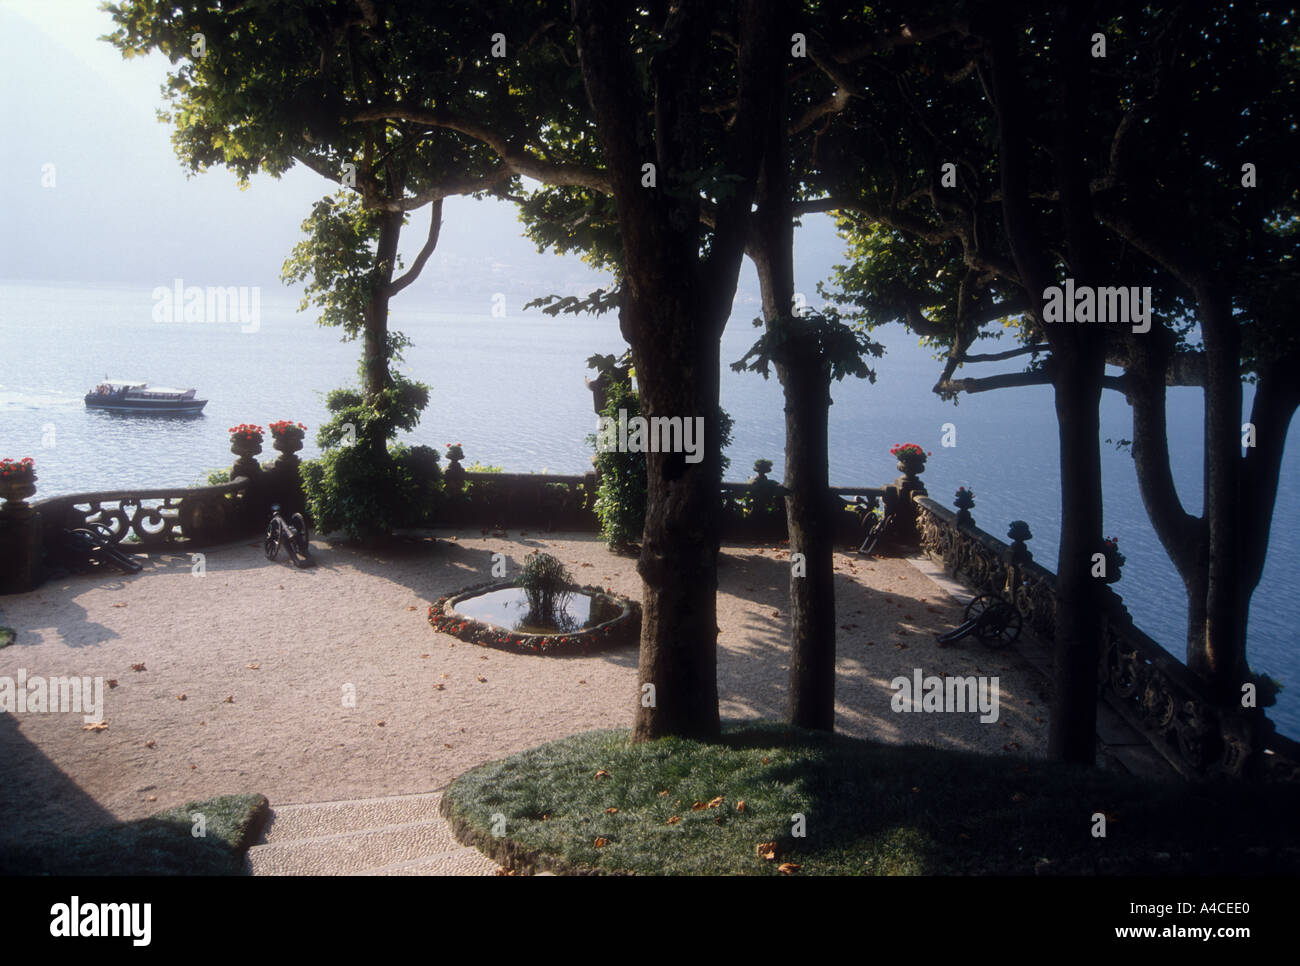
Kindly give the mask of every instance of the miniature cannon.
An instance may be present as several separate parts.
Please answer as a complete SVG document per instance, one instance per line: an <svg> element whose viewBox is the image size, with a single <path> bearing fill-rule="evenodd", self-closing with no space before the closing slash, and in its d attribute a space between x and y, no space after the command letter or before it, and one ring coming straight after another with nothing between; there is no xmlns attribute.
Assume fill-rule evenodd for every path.
<svg viewBox="0 0 1300 966"><path fill-rule="evenodd" d="M116 534L106 526L98 523L92 523L80 528L63 530L59 556L61 564L73 570L84 571L97 566L110 565L124 573L139 573L144 566L130 554L119 549Z"/></svg>
<svg viewBox="0 0 1300 966"><path fill-rule="evenodd" d="M939 644L953 643L972 635L989 647L1001 647L1016 640L1019 636L1023 619L1014 605L994 594L984 594L973 599L966 607L963 622L951 631L936 638Z"/></svg>
<svg viewBox="0 0 1300 966"><path fill-rule="evenodd" d="M267 528L264 541L264 551L268 560L275 560L281 547L285 548L292 564L302 569L313 565L309 557L309 532L308 525L302 513L295 513L287 520L281 515L279 504L272 504L272 515Z"/></svg>

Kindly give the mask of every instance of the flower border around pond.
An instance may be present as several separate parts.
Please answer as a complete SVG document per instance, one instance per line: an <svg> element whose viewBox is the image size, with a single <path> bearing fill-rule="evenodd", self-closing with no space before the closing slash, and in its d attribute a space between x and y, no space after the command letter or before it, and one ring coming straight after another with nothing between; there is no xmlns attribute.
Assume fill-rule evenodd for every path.
<svg viewBox="0 0 1300 966"><path fill-rule="evenodd" d="M641 604L596 585L576 586L571 590L606 597L623 606L622 614L593 628L566 634L543 635L516 632L466 617L454 611L454 603L465 597L518 586L515 581L496 581L473 585L441 597L430 606L428 619L434 630L470 643L513 651L536 653L586 653L605 647L639 640L641 617Z"/></svg>

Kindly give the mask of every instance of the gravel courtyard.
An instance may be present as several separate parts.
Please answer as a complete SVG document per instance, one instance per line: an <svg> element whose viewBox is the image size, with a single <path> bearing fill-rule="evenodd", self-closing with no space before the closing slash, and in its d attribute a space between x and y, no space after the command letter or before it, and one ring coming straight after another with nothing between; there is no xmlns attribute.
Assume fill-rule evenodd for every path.
<svg viewBox="0 0 1300 966"><path fill-rule="evenodd" d="M426 621L428 604L443 594L490 578L492 552L505 552L512 574L534 548L559 556L578 580L640 598L634 558L612 555L593 534L438 532L436 538L413 536L382 554L318 540L312 545L317 568L301 571L265 559L258 544L247 540L206 550L206 574L195 577L189 554L154 554L138 576L104 574L51 581L35 592L0 599L0 623L18 630L17 643L0 651L0 677L72 675L104 678L104 730L85 730L81 713L0 713L0 840L36 841L46 835L127 818L227 792L261 792L275 805L431 791L474 765L586 729L629 727L637 695L635 645L579 657L543 656L478 647L434 632ZM850 735L1004 754L1043 755L1047 741L1046 706L1037 676L1014 651L990 651L972 640L940 649L933 637L961 621L958 603L907 561L837 556L838 645L837 730ZM788 553L781 547L727 547L722 550L719 577L719 684L724 718L781 718L785 711L788 669ZM999 676L999 720L981 724L978 714L895 713L890 680L922 672ZM350 684L356 706L342 700Z"/></svg>

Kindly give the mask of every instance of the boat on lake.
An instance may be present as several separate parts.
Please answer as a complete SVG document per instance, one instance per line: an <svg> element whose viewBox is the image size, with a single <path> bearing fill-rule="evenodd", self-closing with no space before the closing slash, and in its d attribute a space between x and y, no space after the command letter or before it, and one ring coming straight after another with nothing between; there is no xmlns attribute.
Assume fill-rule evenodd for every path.
<svg viewBox="0 0 1300 966"><path fill-rule="evenodd" d="M195 398L196 390L165 387L151 387L146 382L135 380L106 379L84 396L86 407L116 412L160 414L164 413L193 415L201 412L208 400Z"/></svg>

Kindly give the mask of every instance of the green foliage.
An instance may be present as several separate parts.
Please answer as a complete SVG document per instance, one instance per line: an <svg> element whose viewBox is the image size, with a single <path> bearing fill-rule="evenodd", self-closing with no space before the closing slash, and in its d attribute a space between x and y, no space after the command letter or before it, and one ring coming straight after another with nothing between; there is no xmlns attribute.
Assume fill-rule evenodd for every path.
<svg viewBox="0 0 1300 966"><path fill-rule="evenodd" d="M556 624L559 616L556 611L562 611L571 595L568 590L574 583L572 576L559 559L549 554L535 553L527 557L517 582L524 591L530 607L530 623Z"/></svg>
<svg viewBox="0 0 1300 966"><path fill-rule="evenodd" d="M409 447L394 443L377 457L369 448L360 445L342 446L328 450L318 459L301 463L301 469L309 510L317 528L324 533L341 530L352 540L364 540L387 536L395 529L426 524L431 520L442 491L442 477L435 451L426 446Z"/></svg>
<svg viewBox="0 0 1300 966"><path fill-rule="evenodd" d="M596 464L600 477L594 507L604 538L613 548L628 548L639 542L644 526L647 495L646 459L644 454L612 450L596 454ZM628 381L615 381L608 389L607 403L601 415L617 420L620 409L626 410L628 420L640 414L639 398ZM592 434L587 441L594 446L597 440Z"/></svg>
<svg viewBox="0 0 1300 966"><path fill-rule="evenodd" d="M375 287L383 282L376 273L375 258L379 232L380 211L363 208L360 198L352 191L341 191L316 203L310 217L301 224L305 238L296 245L282 268L282 280L287 283L305 283L300 312L314 305L323 310L318 320L321 325L341 327L350 340L362 332Z"/></svg>
<svg viewBox="0 0 1300 966"><path fill-rule="evenodd" d="M493 858L539 869L656 875L779 875L786 861L799 866L798 875L1033 875L1039 870L1065 875L1290 874L1297 872L1299 788L1226 782L1199 785L1192 796L1182 782L1158 781L1042 759L876 742L762 722L731 726L714 743L671 738L634 743L625 731L598 731L574 735L472 769L454 781L443 795L448 818ZM1058 821L1081 803L1101 802L1123 820L1124 848L1099 855L1095 839ZM807 836L792 835L791 815L808 815ZM775 843L773 860L755 853L757 843ZM508 837L492 837L503 815Z"/></svg>
<svg viewBox="0 0 1300 966"><path fill-rule="evenodd" d="M883 346L869 339L865 333L844 323L836 309L828 307L825 311L786 316L765 322L761 317L754 320L755 327L766 326L766 330L745 355L731 366L734 371L755 371L768 378L770 365L789 365L812 364L826 374L828 382L841 380L846 376L865 378L874 383L876 373L866 363L865 356L879 357L883 355Z"/></svg>
<svg viewBox="0 0 1300 966"><path fill-rule="evenodd" d="M195 484L200 486L204 485L211 486L223 485L231 482L229 471L223 468L219 468L211 471L206 474L205 483Z"/></svg>
<svg viewBox="0 0 1300 966"><path fill-rule="evenodd" d="M0 875L113 876L244 875L244 856L268 818L269 808L266 798L259 794L225 795L160 812L148 817L61 836L35 845L22 845L0 849ZM207 822L204 836L194 836L193 814L201 813Z"/></svg>
<svg viewBox="0 0 1300 966"><path fill-rule="evenodd" d="M425 384L407 379L402 373L393 371L390 375L390 385L374 397L367 397L355 389L339 389L331 391L326 397L326 408L335 415L319 428L316 442L322 449L359 442L376 442L394 438L398 431L411 431L419 424L420 414L428 403L429 387Z"/></svg>
<svg viewBox="0 0 1300 966"><path fill-rule="evenodd" d="M421 525L431 520L443 488L439 453L429 446L386 445L399 430L413 430L428 399L429 388L396 372L390 374L391 385L371 399L352 389L337 389L326 395L326 407L335 415L318 429L317 444L326 452L317 460L302 462L301 471L310 513L323 533L341 529L352 539L371 539L389 534L393 529Z"/></svg>
<svg viewBox="0 0 1300 966"><path fill-rule="evenodd" d="M613 549L631 548L639 541L644 528L648 486L646 454L611 450L596 453L596 464L600 478L594 503L594 511L600 523L602 535ZM606 405L600 415L613 420L618 420L620 410L625 410L628 421L641 414L638 395L627 379L614 379L608 388ZM725 455L725 449L731 444L734 421L726 411L719 408L717 413L722 448L721 471L724 475L730 466L730 458ZM587 436L587 442L595 448L597 442L595 434ZM600 364L604 357L592 356Z"/></svg>

